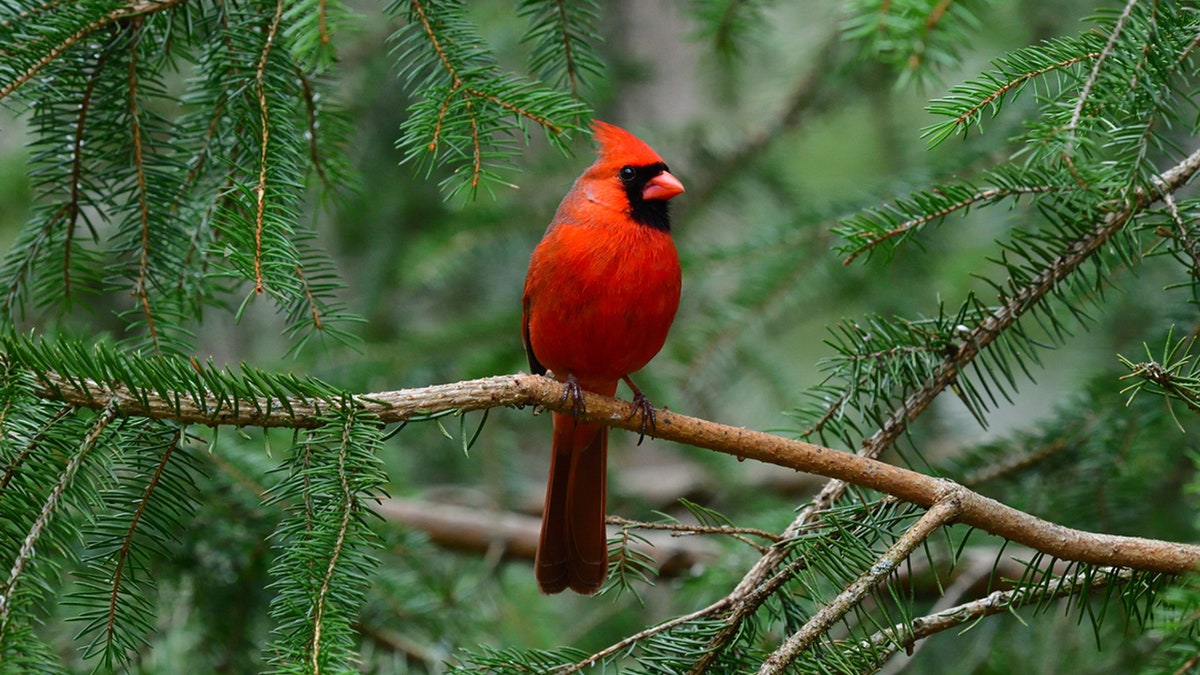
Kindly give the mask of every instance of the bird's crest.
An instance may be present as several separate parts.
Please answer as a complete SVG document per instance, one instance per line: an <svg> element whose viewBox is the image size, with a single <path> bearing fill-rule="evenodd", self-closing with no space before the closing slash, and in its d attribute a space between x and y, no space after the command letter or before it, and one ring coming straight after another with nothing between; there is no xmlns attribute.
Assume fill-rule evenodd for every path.
<svg viewBox="0 0 1200 675"><path fill-rule="evenodd" d="M595 138L599 145L598 152L602 160L612 161L639 166L649 165L663 162L662 158L648 145L640 139L624 129L598 120L593 120L591 124Z"/></svg>

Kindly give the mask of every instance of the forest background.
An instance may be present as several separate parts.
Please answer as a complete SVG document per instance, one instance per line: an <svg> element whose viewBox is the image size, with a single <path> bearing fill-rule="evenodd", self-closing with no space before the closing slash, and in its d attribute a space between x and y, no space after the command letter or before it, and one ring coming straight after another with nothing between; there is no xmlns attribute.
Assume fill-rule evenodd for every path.
<svg viewBox="0 0 1200 675"><path fill-rule="evenodd" d="M462 402L385 427L335 404L347 397L526 371L519 333L521 289L529 254L574 177L590 162L589 115L630 128L656 148L689 190L671 204L684 275L683 303L665 350L636 379L654 403L682 414L856 452L988 326L987 317L1045 270L1071 267L953 377L881 448L884 461L955 480L995 500L1070 528L1178 542L1196 540L1196 286L1196 56L1200 23L1192 9L1150 2L776 2L452 3L82 2L73 4L2 2L0 194L6 409L0 471L0 670L47 667L148 672L447 672L521 672L602 661L636 672L746 672L785 660L800 672L1191 672L1200 660L1195 633L1197 591L1189 578L1060 560L960 525L929 534L921 510L861 488L837 496L800 532L796 518L827 482L814 474L619 431L611 436L609 492L617 563L611 588L601 597L539 596L529 563L548 459L550 419L527 408L464 412ZM226 400L326 401L307 423L207 425L170 410L145 416L136 406L174 391ZM746 616L719 605L774 548L789 571ZM914 553L852 600L847 594L908 533L922 531ZM956 606L965 620L913 638L886 630ZM795 655L782 650L840 598L849 603ZM997 590L999 616L968 604ZM1086 252L1096 223L1115 230Z"/></svg>

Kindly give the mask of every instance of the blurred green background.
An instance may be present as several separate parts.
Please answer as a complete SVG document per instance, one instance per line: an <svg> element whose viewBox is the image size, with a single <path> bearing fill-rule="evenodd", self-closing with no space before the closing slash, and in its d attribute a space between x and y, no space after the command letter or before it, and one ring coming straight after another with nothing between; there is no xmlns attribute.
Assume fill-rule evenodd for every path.
<svg viewBox="0 0 1200 675"><path fill-rule="evenodd" d="M843 38L844 7L826 2L766 3L758 19L735 35L736 54L724 52L699 16L709 3L622 1L603 5L601 48L610 78L582 91L601 119L624 126L651 143L689 190L673 202L675 238L684 268L683 302L665 350L635 379L657 406L726 423L788 434L798 429L789 413L803 402L803 391L821 381L829 325L875 313L920 318L989 288L971 274L993 268L994 240L1030 211L989 209L950 219L895 255L843 266L829 229L839 217L950 175L968 175L1006 155L1033 102L1023 97L976 134L929 149L920 132L934 120L923 106L1003 53L1048 37L1083 32L1096 5L1072 0L971 3L979 24L961 50L962 59L916 81L862 57L863 45ZM273 306L259 300L235 323L232 313L208 312L198 338L198 358L315 375L344 389L368 393L527 370L519 336L520 298L529 255L570 183L592 160L590 140L578 137L565 158L535 136L508 188L468 201L442 199L437 176L416 176L393 145L413 92L404 92L387 40L398 26L376 3L358 2L355 30L339 35L338 95L356 123L351 153L359 188L312 202L305 213L346 281L345 304L365 319L358 348L316 341L292 359ZM415 531L380 524L387 542L379 585L363 618L365 671L434 671L460 645L602 647L655 621L696 607L732 587L757 556L752 550L722 543L704 566L646 589L644 606L627 594L614 600L539 596L527 561L500 561L496 555L446 552ZM1159 292L1180 273L1152 264L1122 278L1122 285L1062 349L1048 352L1012 404L1002 401L985 430L953 396L943 396L912 431L929 459L1033 427L1082 388L1095 386L1117 401L1116 353L1139 354L1144 322L1171 315L1179 298ZM492 410L478 444L464 454L458 419L411 426L389 440L383 451L394 497L534 514L540 509L549 450L550 419L525 410ZM716 509L742 525L778 531L820 479L721 455L616 432L610 444L609 513L650 520L658 510L682 516L679 496ZM176 672L182 654L206 650L190 630L190 612L216 611L234 597L246 610L214 644L235 655L264 630L266 554L260 539L272 524L258 509L254 488L231 478L184 543L196 573L164 588L160 601L179 610L163 616L147 671ZM1091 631L1056 613L1031 630L1013 619L988 619L971 637L936 637L910 672L1105 672L1140 650L1137 642L1096 653ZM22 119L0 117L0 243L9 244L31 208ZM253 473L273 466L289 435L225 432L213 446L211 472ZM526 63L525 24L507 2L477 2L470 11L504 64L521 71ZM106 314L121 298L98 297L66 318L72 331L93 336L114 329ZM213 657L213 667L230 671L251 667L245 656ZM1192 465L1181 455L1161 471L1185 475ZM481 420L473 413L463 427L469 435ZM995 495L1020 506L1020 495ZM30 316L31 327L53 318Z"/></svg>

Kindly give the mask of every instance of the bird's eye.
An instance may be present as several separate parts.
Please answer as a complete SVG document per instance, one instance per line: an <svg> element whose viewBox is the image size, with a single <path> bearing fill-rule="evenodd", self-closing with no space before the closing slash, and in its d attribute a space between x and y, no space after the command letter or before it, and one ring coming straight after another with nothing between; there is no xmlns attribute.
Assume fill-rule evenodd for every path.
<svg viewBox="0 0 1200 675"><path fill-rule="evenodd" d="M623 182L628 182L634 179L636 175L636 170L631 166L628 165L621 168L619 172L619 177Z"/></svg>

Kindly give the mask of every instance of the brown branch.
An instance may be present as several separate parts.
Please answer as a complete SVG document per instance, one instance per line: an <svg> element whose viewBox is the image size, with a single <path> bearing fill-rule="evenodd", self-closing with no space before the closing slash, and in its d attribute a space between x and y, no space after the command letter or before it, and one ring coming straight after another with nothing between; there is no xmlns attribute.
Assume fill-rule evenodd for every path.
<svg viewBox="0 0 1200 675"><path fill-rule="evenodd" d="M1176 574L1200 568L1200 547L1147 539L1083 532L1047 522L941 479L861 456L742 428L732 427L663 410L657 413L657 426L646 435L816 474L877 491L928 508L952 493L962 492L961 514L958 521L1063 559ZM38 395L82 407L101 409L109 400L124 415L169 419L186 424L314 428L322 424L322 413L337 402L302 400L259 399L228 404L213 396L196 399L187 394L165 396L146 390L135 396L125 384L103 384L48 372L35 373ZM517 374L354 397L360 414L375 416L382 423L400 422L444 411L466 412L504 406L536 405L559 412L571 412L571 400L563 396L563 384L547 377ZM579 419L639 432L640 420L630 403L585 392L586 412Z"/></svg>
<svg viewBox="0 0 1200 675"><path fill-rule="evenodd" d="M320 43L327 46L332 42L328 31L327 20L327 5L326 0L319 0L318 19L319 31L320 39Z"/></svg>
<svg viewBox="0 0 1200 675"><path fill-rule="evenodd" d="M438 39L426 12L423 3L418 0L411 0L410 5L417 15L422 27L423 31L428 38L443 67L452 77L454 88L461 86L461 80L455 67L446 54Z"/></svg>
<svg viewBox="0 0 1200 675"><path fill-rule="evenodd" d="M1194 667L1200 662L1200 652L1195 653L1189 659L1182 664L1174 671L1173 675L1185 675L1191 672Z"/></svg>
<svg viewBox="0 0 1200 675"><path fill-rule="evenodd" d="M926 593L937 593L937 599L928 611L932 615L962 604L964 598L992 592L1013 589L1013 584L1007 580L1018 580L1027 578L1031 571L1027 563L1023 563L1013 547L983 547L964 550L953 563L954 576L951 581L941 579L932 568L933 563L928 555L911 559L897 571L893 582L898 588L918 590L918 582L928 579ZM909 663L928 642L905 643L905 657L892 660L878 671L879 675L897 675L905 670ZM1056 560L1040 573L1044 575L1065 573L1071 564ZM898 647L895 642L884 642L892 651L878 655L881 663L890 658ZM1026 560L1035 554L1029 551Z"/></svg>
<svg viewBox="0 0 1200 675"><path fill-rule="evenodd" d="M141 236L137 277L135 284L134 293L145 317L147 329L156 352L160 350L157 328L149 297L150 237L150 219L146 180L144 166L142 135L138 102L138 82L137 78L138 50L140 39L141 17L136 17L132 23L133 38L130 45L130 61L128 69L129 85L128 93L129 97L130 132L134 155L133 159L136 178L138 212Z"/></svg>
<svg viewBox="0 0 1200 675"><path fill-rule="evenodd" d="M121 8L112 11L87 24L52 48L40 59L33 64L24 72L0 88L0 99L4 98L33 78L41 69L51 63L69 49L97 30L119 20L136 16L142 16L166 10L187 0L137 0Z"/></svg>
<svg viewBox="0 0 1200 675"><path fill-rule="evenodd" d="M506 511L476 508L418 499L383 499L372 508L385 519L423 532L437 545L452 549L482 553L497 552L501 557L533 561L540 530L540 518ZM659 576L665 578L684 574L696 565L715 559L719 554L718 550L701 540L687 539L660 533L654 533L644 538L650 543L632 542L630 547L656 560ZM621 525L626 522L610 516L607 523ZM618 533L617 529L609 528L610 538Z"/></svg>
<svg viewBox="0 0 1200 675"><path fill-rule="evenodd" d="M273 44L277 36L283 9L283 0L278 0L272 20L268 28L263 49L256 68L256 92L258 101L261 127L260 134L260 164L256 197L254 277L255 276L255 293L261 294L265 291L262 267L262 242L266 202L267 162L270 129L265 76L267 61Z"/></svg>
<svg viewBox="0 0 1200 675"><path fill-rule="evenodd" d="M135 508L121 546L116 555L117 563L111 578L111 591L105 632L107 644L112 645L115 638L117 616L121 582L126 565L129 560L135 534L144 515L151 497L160 484L167 466L174 454L183 435L183 429L176 431L172 440L168 443Z"/></svg>

